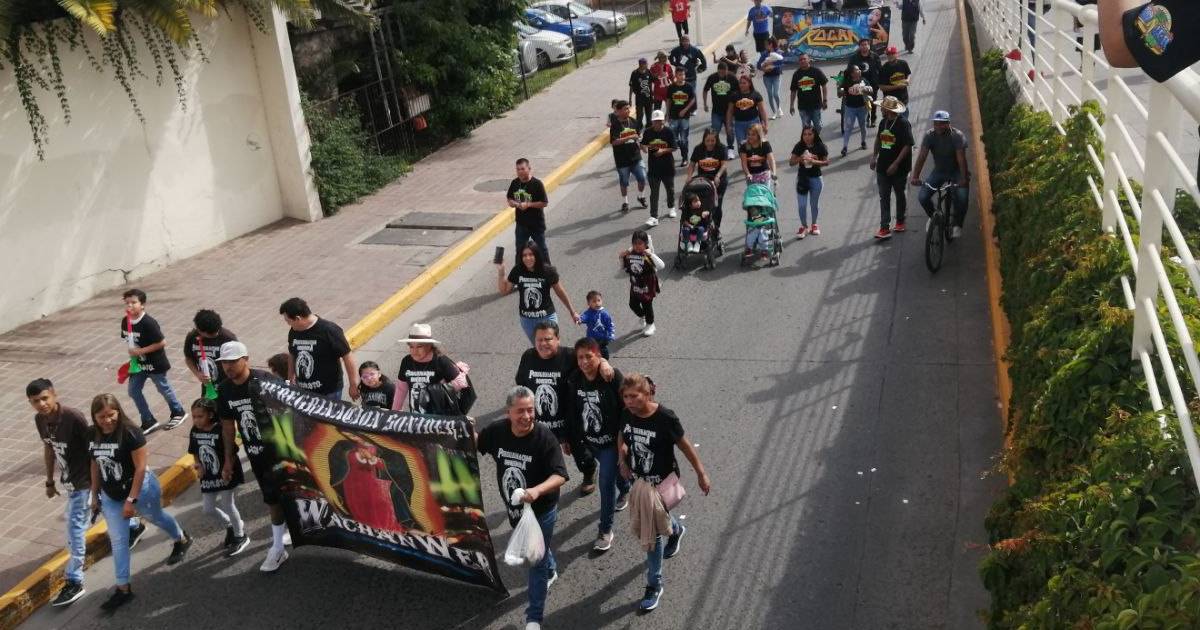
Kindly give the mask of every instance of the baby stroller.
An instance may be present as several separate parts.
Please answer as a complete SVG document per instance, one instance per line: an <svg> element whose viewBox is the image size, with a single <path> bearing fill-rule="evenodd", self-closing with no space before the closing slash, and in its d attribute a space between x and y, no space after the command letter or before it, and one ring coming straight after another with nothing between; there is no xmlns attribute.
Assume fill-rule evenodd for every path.
<svg viewBox="0 0 1200 630"><path fill-rule="evenodd" d="M745 224L747 229L746 242L746 251L740 260L743 266L752 263L757 256L767 259L769 266L777 266L782 252L782 242L776 216L777 204L775 195L769 184L749 183L745 192L742 204L747 214Z"/></svg>
<svg viewBox="0 0 1200 630"><path fill-rule="evenodd" d="M679 198L686 199L693 193L700 199L702 211L710 213L707 219L707 228L704 233L698 240L699 252L689 252L688 247L697 238L693 235L685 235L684 229L692 225L689 221L692 212L681 205L680 228L677 243L677 251L673 264L674 269L681 269L691 255L702 256L705 269L715 269L716 258L724 254L724 247L719 231L712 216L717 200L717 186L711 181L699 175L688 180Z"/></svg>

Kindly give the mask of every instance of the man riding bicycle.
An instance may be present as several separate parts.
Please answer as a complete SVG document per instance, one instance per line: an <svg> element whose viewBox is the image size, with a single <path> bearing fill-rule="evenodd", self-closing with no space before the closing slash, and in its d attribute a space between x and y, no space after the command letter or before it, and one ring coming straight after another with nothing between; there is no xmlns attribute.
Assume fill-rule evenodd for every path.
<svg viewBox="0 0 1200 630"><path fill-rule="evenodd" d="M967 138L963 132L951 126L948 111L938 110L932 117L933 128L926 132L920 144L920 151L909 183L917 187L922 184L920 176L927 158L932 153L934 161L933 170L918 194L918 200L928 216L932 216L935 211L933 200L934 190L949 182L954 182L957 186L953 189L954 215L950 237L956 239L961 236L963 224L967 210L969 195L968 183L970 177L966 159Z"/></svg>

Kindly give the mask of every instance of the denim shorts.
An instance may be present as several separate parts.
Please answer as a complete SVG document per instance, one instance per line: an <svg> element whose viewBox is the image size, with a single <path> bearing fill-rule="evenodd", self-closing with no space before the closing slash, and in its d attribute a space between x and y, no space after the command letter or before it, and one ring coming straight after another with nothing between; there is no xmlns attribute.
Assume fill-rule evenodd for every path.
<svg viewBox="0 0 1200 630"><path fill-rule="evenodd" d="M643 163L639 160L636 164L626 167L617 167L617 170L620 186L624 188L628 188L631 172L637 182L643 185L646 183L646 175Z"/></svg>

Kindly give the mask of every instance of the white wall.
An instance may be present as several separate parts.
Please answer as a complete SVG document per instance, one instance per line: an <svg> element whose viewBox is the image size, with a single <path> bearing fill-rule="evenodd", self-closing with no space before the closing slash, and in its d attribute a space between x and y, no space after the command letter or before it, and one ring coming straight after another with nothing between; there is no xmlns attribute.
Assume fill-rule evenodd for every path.
<svg viewBox="0 0 1200 630"><path fill-rule="evenodd" d="M322 216L309 170L308 137L302 116L286 30L281 15L267 16L268 34L260 33L238 8L211 21L197 20L209 62L180 59L186 79L186 110L181 106L168 70L161 87L153 83L154 62L141 45L140 65L151 80L139 79L133 85L147 123L139 122L121 86L108 72L96 74L83 52L60 47L73 120L66 125L53 93L40 93L39 103L51 126L44 161L38 161L10 67L0 71L0 250L8 263L0 266L0 331L9 330L184 258L285 217L314 220ZM100 44L90 35L93 52Z"/></svg>

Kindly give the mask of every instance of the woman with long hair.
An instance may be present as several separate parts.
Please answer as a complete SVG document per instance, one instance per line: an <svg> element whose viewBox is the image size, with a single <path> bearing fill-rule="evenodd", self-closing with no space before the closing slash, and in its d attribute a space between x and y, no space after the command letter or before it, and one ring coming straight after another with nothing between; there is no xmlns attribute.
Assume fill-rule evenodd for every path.
<svg viewBox="0 0 1200 630"><path fill-rule="evenodd" d="M579 323L580 319L560 281L557 270L551 265L547 264L540 249L534 243L528 243L518 251L518 260L506 277L502 261L497 264L497 288L502 296L519 290L518 312L522 328L532 345L535 329L538 323L544 321L559 322L551 294L552 289L567 308L573 322Z"/></svg>
<svg viewBox="0 0 1200 630"><path fill-rule="evenodd" d="M771 145L765 138L765 127L755 124L749 128L746 141L739 147L742 169L746 176L748 182L761 183L769 183L776 170L776 164Z"/></svg>
<svg viewBox="0 0 1200 630"><path fill-rule="evenodd" d="M843 120L842 131L843 147L841 151L841 156L847 156L850 136L856 122L861 136L861 148L866 150L866 124L867 112L866 99L870 92L870 87L866 85L863 79L863 71L858 65L852 64L843 77L843 81L838 88L838 92L842 99Z"/></svg>
<svg viewBox="0 0 1200 630"><path fill-rule="evenodd" d="M159 527L175 541L166 564L173 565L183 561L192 540L173 517L162 509L161 488L156 476L147 466L148 453L145 438L138 424L127 416L116 397L111 394L99 394L91 403L92 435L89 448L91 456L91 508L93 513L103 512L113 553L116 590L100 608L109 611L115 610L133 598L130 581L129 519L137 515Z"/></svg>
<svg viewBox="0 0 1200 630"><path fill-rule="evenodd" d="M796 187L800 225L797 234L798 239L804 239L806 234L819 235L820 231L818 224L819 200L823 185L821 167L829 164L828 151L817 130L812 126L805 126L802 131L801 138L793 148L788 164L798 167ZM808 210L811 205L811 228L809 221Z"/></svg>
<svg viewBox="0 0 1200 630"><path fill-rule="evenodd" d="M754 89L753 82L749 76L739 76L737 88L730 97L726 115L726 123L733 128L736 142L739 146L746 141L750 125L760 124L764 133L767 128L768 119L762 95Z"/></svg>
<svg viewBox="0 0 1200 630"><path fill-rule="evenodd" d="M727 187L727 148L720 143L718 130L713 128L706 128L702 140L693 150L690 158L685 182L690 180L694 175L698 175L716 184L717 200L712 212L714 224L720 228L723 214L722 209L723 200Z"/></svg>

